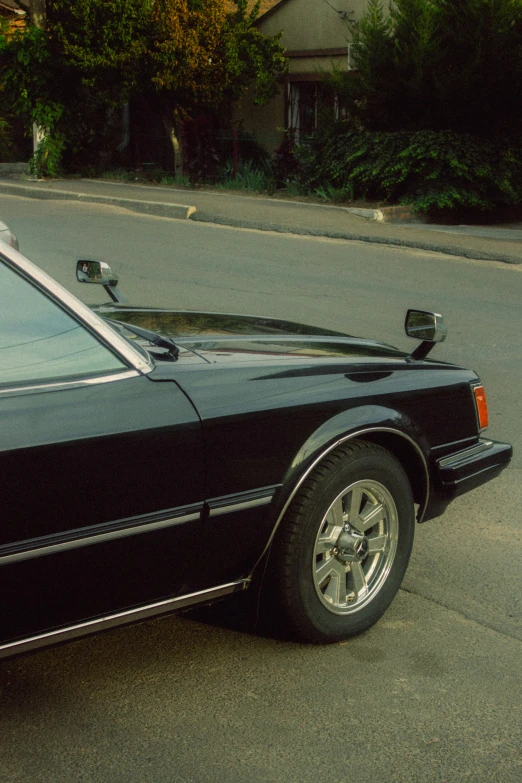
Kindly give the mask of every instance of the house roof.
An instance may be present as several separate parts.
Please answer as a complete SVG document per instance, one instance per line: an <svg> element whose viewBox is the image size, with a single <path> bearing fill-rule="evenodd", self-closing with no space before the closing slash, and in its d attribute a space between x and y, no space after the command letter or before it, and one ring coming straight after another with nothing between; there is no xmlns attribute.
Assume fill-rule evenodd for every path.
<svg viewBox="0 0 522 783"><path fill-rule="evenodd" d="M22 10L16 0L0 0L0 9L5 13L24 16L26 12ZM259 18L273 9L278 5L287 1L285 0L260 0ZM232 0L226 0L230 11L234 10L235 6ZM255 5L256 0L249 0L248 7L249 11Z"/></svg>
<svg viewBox="0 0 522 783"><path fill-rule="evenodd" d="M281 2L284 2L284 0L261 0L260 5L259 16L262 16L273 8ZM230 10L234 10L235 6L231 0L228 0L228 5ZM249 0L248 6L249 10L254 6L256 0Z"/></svg>
<svg viewBox="0 0 522 783"><path fill-rule="evenodd" d="M260 16L265 14L281 2L285 0L261 0L260 9Z"/></svg>
<svg viewBox="0 0 522 783"><path fill-rule="evenodd" d="M22 14L26 13L19 7L19 3L15 0L0 0L0 8L11 11L15 13ZM260 8L259 15L262 16L284 0L260 0ZM257 0L249 0L248 6L250 10ZM227 3L232 11L235 7L231 0L228 0Z"/></svg>
<svg viewBox="0 0 522 783"><path fill-rule="evenodd" d="M19 6L19 4L14 0L0 0L0 8L5 11L10 12L14 14L20 15L24 15L26 13Z"/></svg>

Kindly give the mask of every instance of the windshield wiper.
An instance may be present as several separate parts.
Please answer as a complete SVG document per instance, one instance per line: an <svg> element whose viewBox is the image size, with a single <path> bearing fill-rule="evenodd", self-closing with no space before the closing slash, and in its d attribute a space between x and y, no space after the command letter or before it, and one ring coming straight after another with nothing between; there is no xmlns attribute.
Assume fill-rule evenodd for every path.
<svg viewBox="0 0 522 783"><path fill-rule="evenodd" d="M105 319L111 324L116 324L141 337L147 340L154 346L168 349L168 352L172 358L172 360L176 360L179 357L180 349L171 338L163 336L153 331L130 324L112 319Z"/></svg>

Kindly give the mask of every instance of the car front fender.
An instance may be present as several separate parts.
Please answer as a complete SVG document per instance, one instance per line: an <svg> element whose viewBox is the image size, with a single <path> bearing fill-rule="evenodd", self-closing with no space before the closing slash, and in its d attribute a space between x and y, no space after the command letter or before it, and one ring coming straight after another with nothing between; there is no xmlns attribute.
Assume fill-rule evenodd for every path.
<svg viewBox="0 0 522 783"><path fill-rule="evenodd" d="M383 406L367 405L345 411L325 421L303 444L289 466L280 489L274 502L275 523L263 554L264 556L269 548L279 525L290 504L305 480L329 453L348 441L359 438L378 443L395 455L404 468L411 482L414 498L419 507L417 517L418 521L422 521L430 491L429 460L429 446L423 434L412 420L400 412Z"/></svg>

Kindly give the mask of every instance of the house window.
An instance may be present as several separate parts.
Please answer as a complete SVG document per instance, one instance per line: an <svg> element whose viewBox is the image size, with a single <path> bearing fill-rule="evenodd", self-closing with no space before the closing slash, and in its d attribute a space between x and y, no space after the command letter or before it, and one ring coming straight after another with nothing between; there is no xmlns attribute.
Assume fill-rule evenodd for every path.
<svg viewBox="0 0 522 783"><path fill-rule="evenodd" d="M323 82L319 81L293 81L288 83L287 102L287 128L292 131L297 142L304 136L320 129L339 117L339 102L331 87Z"/></svg>

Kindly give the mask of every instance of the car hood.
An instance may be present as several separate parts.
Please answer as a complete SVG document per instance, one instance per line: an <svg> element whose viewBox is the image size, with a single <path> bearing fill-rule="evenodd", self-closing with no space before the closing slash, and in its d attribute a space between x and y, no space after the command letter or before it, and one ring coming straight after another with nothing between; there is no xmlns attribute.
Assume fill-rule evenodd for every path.
<svg viewBox="0 0 522 783"><path fill-rule="evenodd" d="M285 358L318 359L322 358L339 359L357 358L363 361L403 358L406 354L386 344L304 324L276 319L243 315L189 311L173 311L143 308L127 308L106 305L93 308L102 317L150 330L171 338L181 347L194 352L211 362L255 360Z"/></svg>

